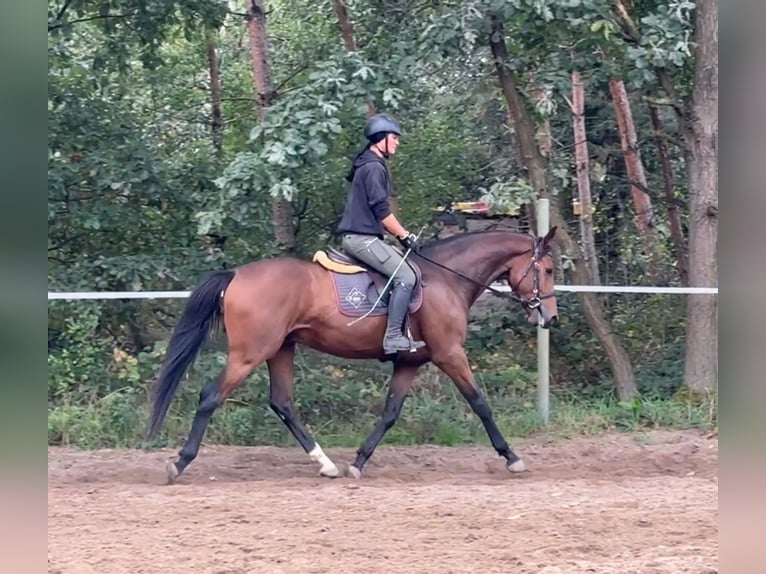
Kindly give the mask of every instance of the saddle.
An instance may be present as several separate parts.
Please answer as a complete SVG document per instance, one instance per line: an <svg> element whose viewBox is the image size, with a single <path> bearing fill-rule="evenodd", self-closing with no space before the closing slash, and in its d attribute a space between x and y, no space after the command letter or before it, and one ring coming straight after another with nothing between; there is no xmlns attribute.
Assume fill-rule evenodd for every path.
<svg viewBox="0 0 766 574"><path fill-rule="evenodd" d="M336 298L341 312L345 315L352 317L362 316L368 313L390 279L365 263L347 254L332 247L314 252L312 260L329 271L335 288ZM416 312L421 307L423 295L422 290L423 285L421 269L416 264L408 258L403 264L409 265L416 275L416 283L409 308L410 313ZM391 292L390 284L378 303L369 316L386 315Z"/></svg>

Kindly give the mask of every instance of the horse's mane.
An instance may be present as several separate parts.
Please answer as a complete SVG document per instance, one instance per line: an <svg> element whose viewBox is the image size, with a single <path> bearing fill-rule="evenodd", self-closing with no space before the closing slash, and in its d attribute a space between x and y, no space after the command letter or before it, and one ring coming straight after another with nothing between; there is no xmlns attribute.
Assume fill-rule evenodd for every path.
<svg viewBox="0 0 766 574"><path fill-rule="evenodd" d="M495 234L524 235L528 235L528 233L510 229L496 229L476 230L459 233L443 238L436 238L423 242L422 249L429 251L433 249L442 247L467 238Z"/></svg>

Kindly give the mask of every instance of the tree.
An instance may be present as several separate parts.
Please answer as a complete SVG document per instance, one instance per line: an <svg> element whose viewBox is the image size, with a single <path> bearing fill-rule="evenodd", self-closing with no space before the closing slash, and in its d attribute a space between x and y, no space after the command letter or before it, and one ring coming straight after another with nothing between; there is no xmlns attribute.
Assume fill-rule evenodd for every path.
<svg viewBox="0 0 766 574"><path fill-rule="evenodd" d="M609 86L616 117L633 203L635 208L636 226L641 233L645 254L648 260L649 278L655 285L663 281L661 271L662 261L655 230L655 219L651 199L645 191L647 187L647 181L638 145L638 139L627 93L624 82L620 79L612 78L609 82Z"/></svg>
<svg viewBox="0 0 766 574"><path fill-rule="evenodd" d="M695 53L691 89L685 98L681 96L672 79L665 61L656 58L651 67L659 85L669 98L680 126L689 178L689 285L704 287L716 286L718 281L717 253L718 174L717 140L718 133L718 0L701 0L696 4L694 32ZM687 297L687 329L684 384L691 392L706 392L717 388L717 366L718 338L717 299L714 295L692 294ZM614 11L627 43L640 48L644 46L644 38L622 0L615 0ZM669 21L686 21L691 4L678 7L678 15ZM664 23L656 19L650 22L657 29Z"/></svg>
<svg viewBox="0 0 766 574"><path fill-rule="evenodd" d="M256 90L256 106L260 120L263 121L269 108L277 96L272 83L272 78L268 39L266 27L266 14L262 0L247 0L248 6L247 17L247 28L250 42L251 58L253 73L253 80ZM293 209L291 201L282 194L277 192L272 199L272 219L274 227L274 236L279 249L288 252L292 251L295 246L295 236L293 226Z"/></svg>
<svg viewBox="0 0 766 574"><path fill-rule="evenodd" d="M575 166L580 208L580 233L584 263L591 284L600 284L600 278L593 234L593 214L590 184L589 159L584 113L584 89L582 79L578 71L574 71L572 75L572 107L575 156Z"/></svg>
<svg viewBox="0 0 766 574"><path fill-rule="evenodd" d="M223 121L221 105L221 87L219 55L216 45L216 31L208 29L205 31L206 45L206 56L209 70L211 105L211 132L213 145L219 157L222 153L223 131Z"/></svg>
<svg viewBox="0 0 766 574"><path fill-rule="evenodd" d="M514 73L508 66L509 59L506 45L503 21L497 13L490 14L491 28L489 42L501 88L512 117L522 157L532 186L539 197L548 198L550 194L548 179L547 161L540 151L535 139L534 123L528 109ZM609 326L602 305L593 293L578 292L578 297L587 320L594 332L601 342L609 358L618 395L621 400L628 400L634 397L638 392L630 359L619 338ZM587 285L588 275L585 266L580 264L583 258L581 251L571 236L555 202L551 202L551 223L559 227L561 240L565 250L574 259L573 274L578 283Z"/></svg>
<svg viewBox="0 0 766 574"><path fill-rule="evenodd" d="M662 174L663 188L668 215L671 236L678 265L678 272L681 286L689 286L688 273L688 251L686 239L683 231L679 209L675 195L674 184L674 177L669 154L665 140L667 136L658 108L655 104L649 103L649 110L654 132L654 138Z"/></svg>
<svg viewBox="0 0 766 574"><path fill-rule="evenodd" d="M717 247L718 219L718 4L717 0L699 0L696 11L694 87L684 115L690 195L689 220L689 284L693 287L709 287L718 285ZM688 296L686 353L684 383L691 392L704 392L716 390L718 382L718 334L717 295L694 294Z"/></svg>

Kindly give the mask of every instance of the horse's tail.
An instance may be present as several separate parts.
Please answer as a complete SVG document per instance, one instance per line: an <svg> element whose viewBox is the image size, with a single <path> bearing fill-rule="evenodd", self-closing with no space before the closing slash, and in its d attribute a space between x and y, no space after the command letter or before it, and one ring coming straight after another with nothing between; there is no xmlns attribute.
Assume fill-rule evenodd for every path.
<svg viewBox="0 0 766 574"><path fill-rule="evenodd" d="M217 328L223 315L221 295L236 274L233 270L224 270L209 273L192 292L179 320L172 333L161 370L153 392L153 410L149 421L148 438L153 438L161 427L176 391L186 370L191 366L209 334Z"/></svg>

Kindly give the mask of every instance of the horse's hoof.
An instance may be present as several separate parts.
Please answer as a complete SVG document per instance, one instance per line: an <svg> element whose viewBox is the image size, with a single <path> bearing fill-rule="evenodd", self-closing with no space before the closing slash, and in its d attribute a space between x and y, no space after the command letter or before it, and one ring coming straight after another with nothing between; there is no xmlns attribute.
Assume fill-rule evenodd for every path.
<svg viewBox="0 0 766 574"><path fill-rule="evenodd" d="M332 465L327 465L322 467L319 472L320 476L331 478L337 478L343 475L335 464L330 464Z"/></svg>
<svg viewBox="0 0 766 574"><path fill-rule="evenodd" d="M509 472L514 473L522 473L527 471L524 461L519 459L514 462L507 464L507 468Z"/></svg>
<svg viewBox="0 0 766 574"><path fill-rule="evenodd" d="M172 460L168 460L166 464L167 481L166 484L170 485L174 484L176 479L179 475L179 472L175 464Z"/></svg>
<svg viewBox="0 0 766 574"><path fill-rule="evenodd" d="M348 465L347 470L347 474L348 476L357 480L361 479L361 470L356 467L352 465Z"/></svg>

